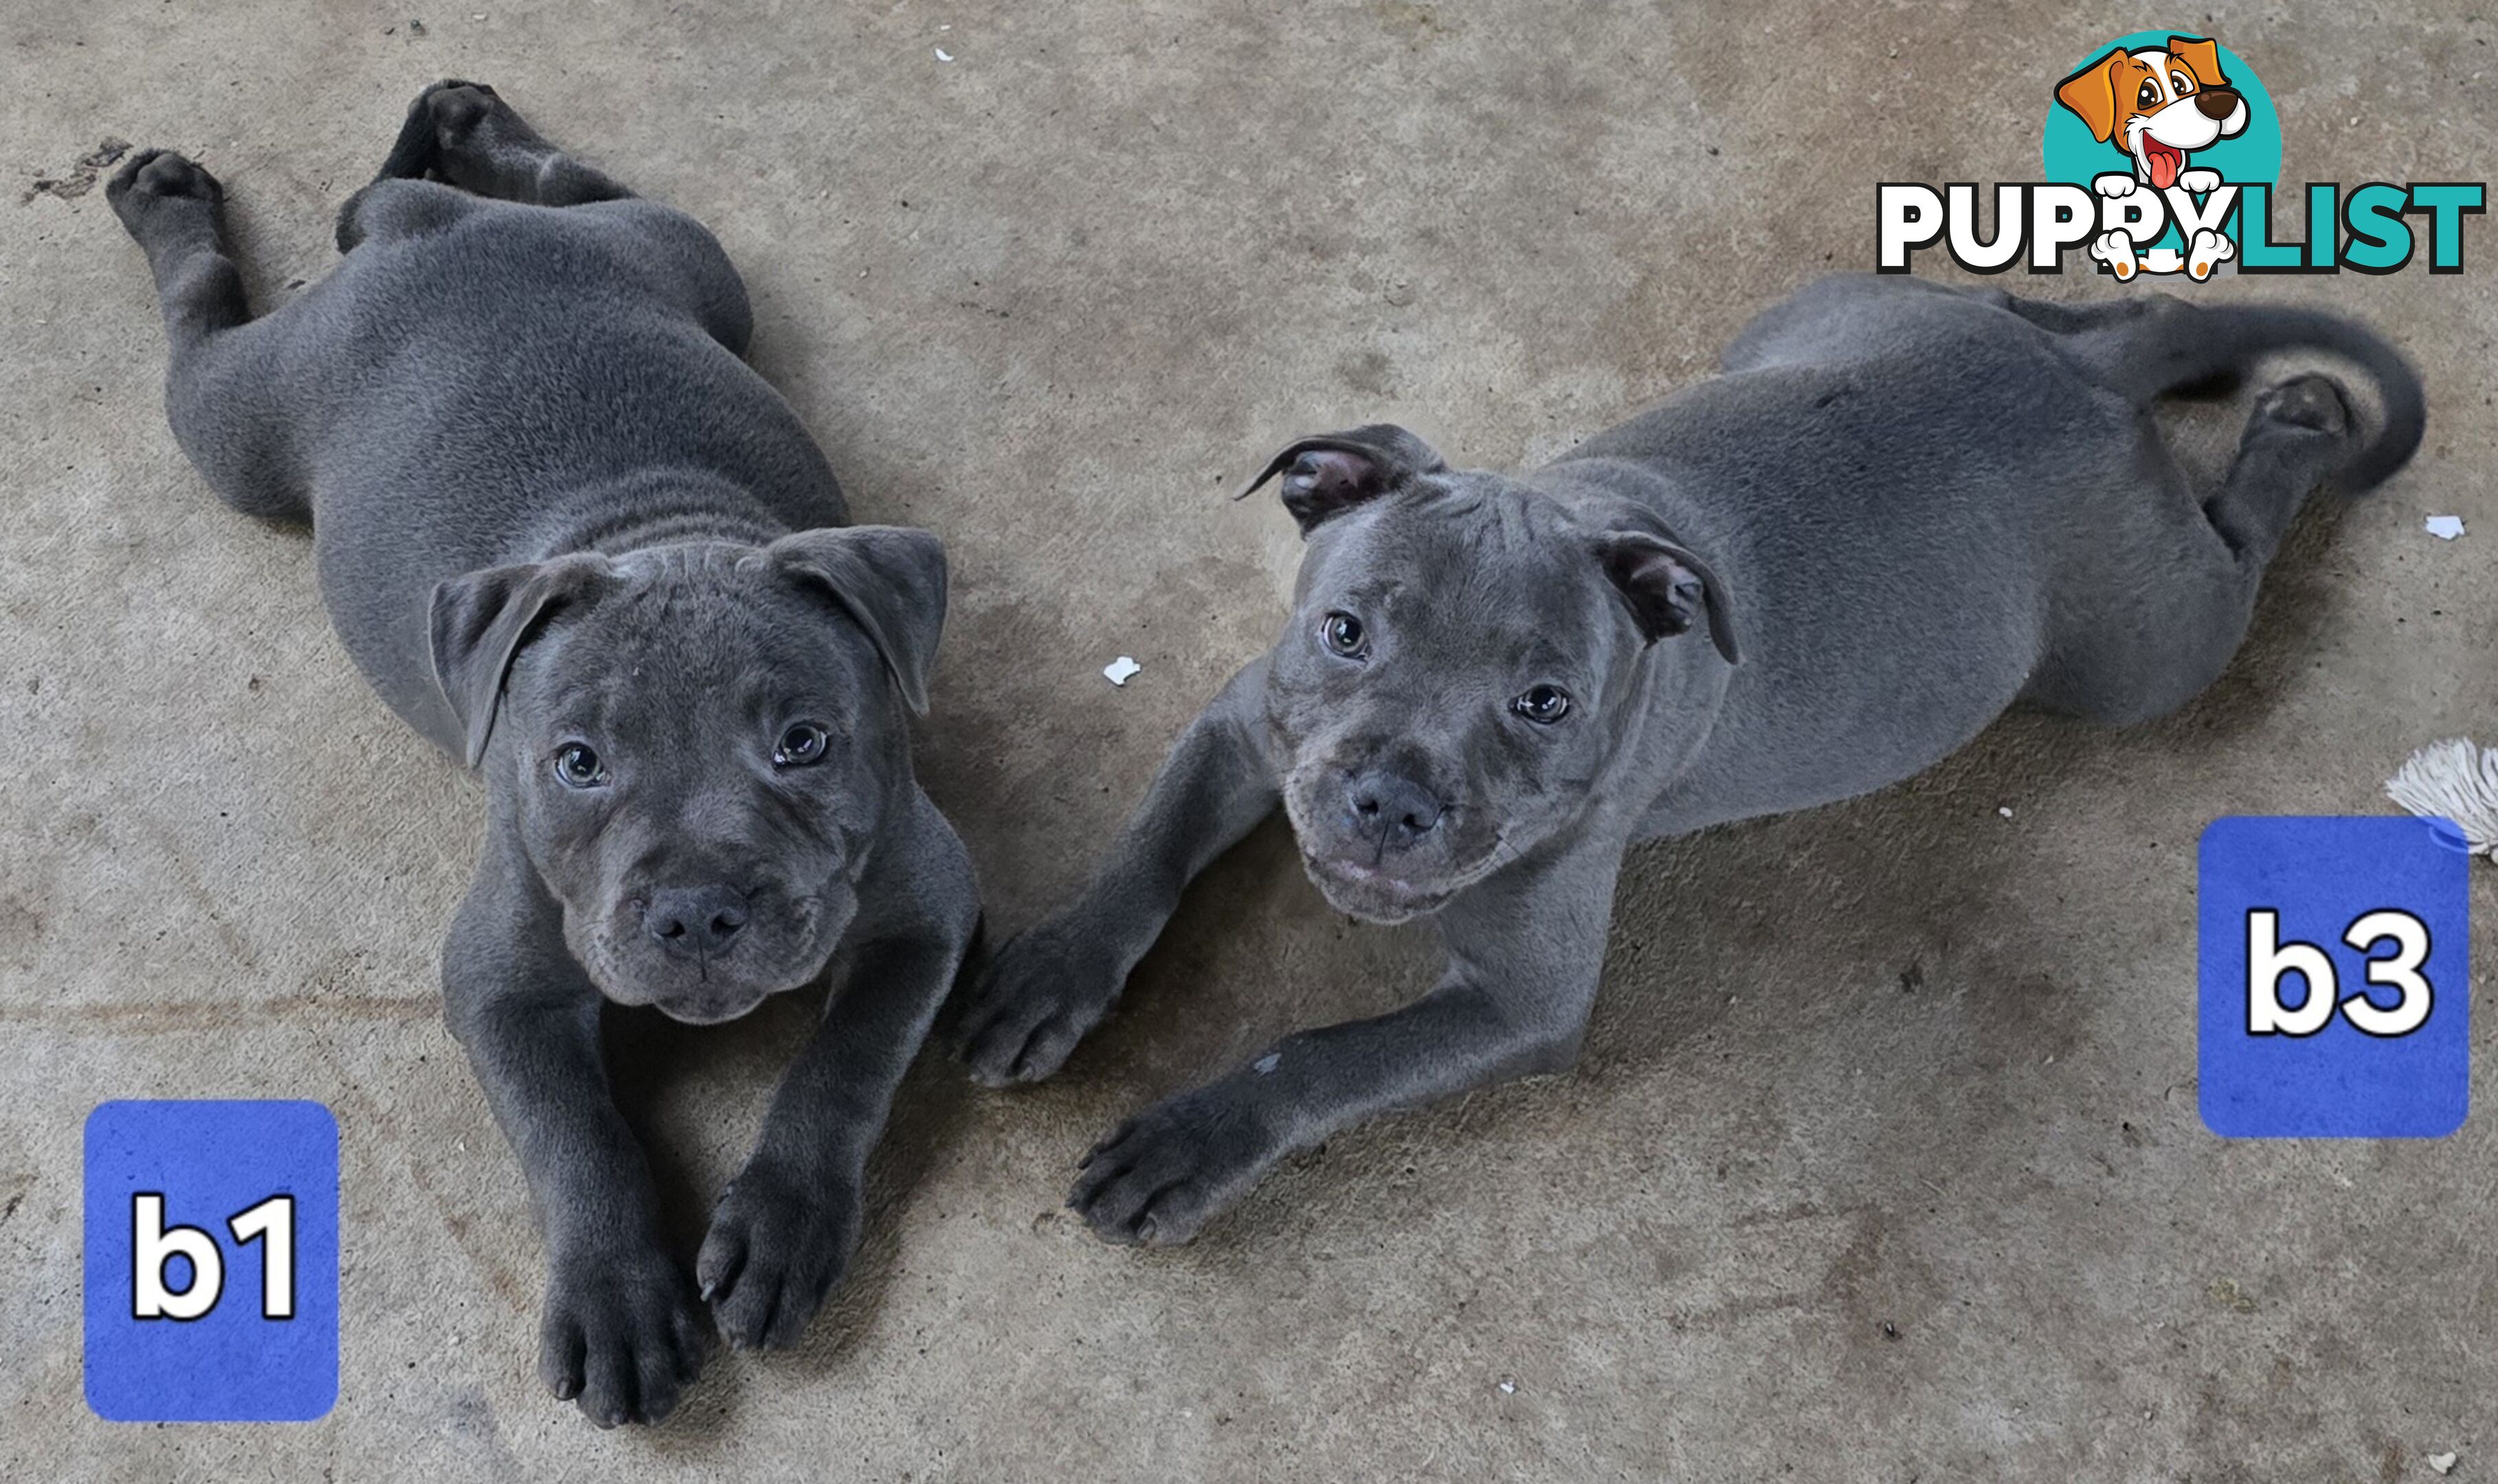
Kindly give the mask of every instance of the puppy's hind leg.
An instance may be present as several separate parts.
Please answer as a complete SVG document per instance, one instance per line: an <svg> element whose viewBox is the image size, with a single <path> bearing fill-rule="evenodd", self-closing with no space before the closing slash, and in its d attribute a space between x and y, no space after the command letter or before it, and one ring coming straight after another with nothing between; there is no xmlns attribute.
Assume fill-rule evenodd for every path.
<svg viewBox="0 0 2498 1484"><path fill-rule="evenodd" d="M2346 393L2331 377L2310 372L2290 378L2259 395L2252 409L2234 461L2221 487L2204 503L2205 514L2228 547L2251 585L2272 558L2302 503L2346 458L2357 424Z"/></svg>
<svg viewBox="0 0 2498 1484"><path fill-rule="evenodd" d="M176 440L222 500L241 512L266 519L304 521L310 513L298 483L287 475L278 422L268 414L267 334L251 321L239 268L228 251L222 221L223 189L208 172L177 153L150 148L132 157L106 185L107 204L144 251L153 276L170 345L166 406Z"/></svg>
<svg viewBox="0 0 2498 1484"><path fill-rule="evenodd" d="M176 152L151 148L138 153L107 184L107 203L145 254L156 284L167 330L177 353L213 334L244 323L249 317L240 272L227 250L222 222L223 188L208 171Z"/></svg>
<svg viewBox="0 0 2498 1484"><path fill-rule="evenodd" d="M2202 513L2226 552L2226 567L2199 575L2191 591L2172 595L2173 611L2157 627L2172 634L2165 653L2143 664L2134 683L2144 717L2158 716L2188 702L2222 673L2243 642L2263 574L2304 502L2349 459L2361 428L2344 389L2332 377L2309 372L2284 381L2257 397L2231 466L2220 486L2202 503Z"/></svg>
<svg viewBox="0 0 2498 1484"><path fill-rule="evenodd" d="M2146 494L2145 520L2118 522L2098 532L2086 569L2072 574L2076 588L2089 596L2071 605L2080 620L2053 642L2023 696L2030 702L2108 725L2134 725L2165 715L2192 700L2224 672L2243 642L2262 576L2303 502L2348 457L2358 426L2338 384L2322 375L2301 375L2258 397L2233 464L2219 488L2197 502L2172 463Z"/></svg>
<svg viewBox="0 0 2498 1484"><path fill-rule="evenodd" d="M380 179L432 177L483 196L543 206L560 207L628 198L634 193L609 177L545 141L488 85L447 79L429 87L414 102L400 136L379 174Z"/></svg>
<svg viewBox="0 0 2498 1484"><path fill-rule="evenodd" d="M417 232L486 198L550 208L605 207L575 217L571 225L586 228L592 222L633 236L629 255L650 285L677 301L720 341L743 356L753 334L752 309L742 282L715 239L693 218L642 199L623 184L546 141L488 85L449 79L430 86L417 98L378 179L346 204L339 226L341 251L349 249L360 222L378 211L394 225ZM436 181L474 195L462 198Z"/></svg>

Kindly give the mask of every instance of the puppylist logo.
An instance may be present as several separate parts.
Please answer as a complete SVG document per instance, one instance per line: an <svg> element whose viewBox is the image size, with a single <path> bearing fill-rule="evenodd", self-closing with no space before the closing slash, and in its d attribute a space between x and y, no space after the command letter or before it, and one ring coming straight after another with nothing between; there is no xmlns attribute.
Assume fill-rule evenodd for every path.
<svg viewBox="0 0 2498 1484"><path fill-rule="evenodd" d="M1956 264L1974 273L1995 274L2023 262L2032 274L2060 274L2066 253L2081 247L2098 271L2119 279L2179 275L2200 283L2226 262L2242 273L2393 273L2424 256L2432 274L2461 271L2463 218L2485 210L2485 182L2363 183L2345 193L2338 181L2306 185L2303 235L2277 236L2272 210L2282 152L2281 129L2269 95L2248 63L2214 39L2151 30L2123 37L2099 48L2052 87L2042 142L2043 181L1995 185L1992 235L1981 218L1978 184L1886 182L1877 186L1877 272L1907 273L1913 253L1940 244Z"/></svg>
<svg viewBox="0 0 2498 1484"><path fill-rule="evenodd" d="M2059 83L2041 149L2048 177L2075 183L2075 174L2086 171L2095 194L2118 210L2115 223L2101 208L2103 230L2089 242L2088 253L2123 282L2141 273L2166 274L2182 272L2197 282L2237 252L2227 222L2242 185L2264 190L2278 177L2282 142L2271 102L2254 73L2232 54L2225 63L2216 41L2173 35L2158 45L2131 45L2140 38L2128 38ZM2138 251L2140 245L2156 221L2161 231L2157 245ZM2106 169L2110 151L2125 158L2123 168Z"/></svg>

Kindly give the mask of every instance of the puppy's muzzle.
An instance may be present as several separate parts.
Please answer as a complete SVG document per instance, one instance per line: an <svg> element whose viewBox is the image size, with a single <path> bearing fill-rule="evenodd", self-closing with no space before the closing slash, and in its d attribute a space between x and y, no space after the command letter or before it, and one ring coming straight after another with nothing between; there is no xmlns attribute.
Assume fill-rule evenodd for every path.
<svg viewBox="0 0 2498 1484"><path fill-rule="evenodd" d="M1348 823L1352 832L1362 839L1380 842L1385 851L1407 851L1420 844L1436 830L1445 809L1437 795L1401 774L1382 769L1359 774L1348 784L1345 796Z"/></svg>
<svg viewBox="0 0 2498 1484"><path fill-rule="evenodd" d="M748 894L722 884L684 888L664 888L653 891L641 918L645 933L671 956L707 962L731 952L750 919Z"/></svg>

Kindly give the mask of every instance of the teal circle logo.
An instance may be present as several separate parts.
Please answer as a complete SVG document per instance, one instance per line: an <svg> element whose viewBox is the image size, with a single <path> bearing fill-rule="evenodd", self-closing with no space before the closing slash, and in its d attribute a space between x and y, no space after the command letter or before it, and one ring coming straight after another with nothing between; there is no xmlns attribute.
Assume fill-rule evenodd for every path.
<svg viewBox="0 0 2498 1484"><path fill-rule="evenodd" d="M2244 58L2213 39L2168 29L2132 32L2096 48L2052 88L2042 141L2044 177L2111 194L2099 185L2103 177L2132 177L2137 187L2161 192L2181 183L2191 190L2221 185L2272 184L2280 173L2282 149L2279 122L2268 92ZM2184 250L2175 224L2143 247ZM2233 206L2226 235L2236 240L2239 217Z"/></svg>
<svg viewBox="0 0 2498 1484"><path fill-rule="evenodd" d="M2218 80L2199 80L2202 86L2225 85L2242 97L2247 111L2243 128L2190 152L2188 166L2215 171L2226 183L2271 183L2279 177L2282 154L2281 132L2271 98L2252 68L2229 48L2210 41L2222 77ZM2042 141L2042 163L2046 179L2090 186L2100 174L2135 171L2137 161L2121 140L2100 137L2090 118L2060 97L2052 94ZM2187 52L2191 70L2193 48L2171 48L2172 42L2199 43L2207 40L2173 31L2153 30L2130 33L2093 50L2059 86L2059 90L2099 69L2117 53ZM2121 136L2127 122L2145 113L2138 88L2130 88L2125 99L2112 99L2115 134Z"/></svg>

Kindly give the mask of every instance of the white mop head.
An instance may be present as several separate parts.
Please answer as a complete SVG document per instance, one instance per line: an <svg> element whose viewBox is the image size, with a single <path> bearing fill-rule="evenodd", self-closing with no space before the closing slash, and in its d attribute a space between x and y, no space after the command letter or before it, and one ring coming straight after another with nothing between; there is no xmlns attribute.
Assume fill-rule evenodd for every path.
<svg viewBox="0 0 2498 1484"><path fill-rule="evenodd" d="M2471 852L2498 860L2498 749L2484 750L2469 740L2457 738L2433 744L2415 753L2385 786L2389 797L2417 816L2449 819L2461 827Z"/></svg>

